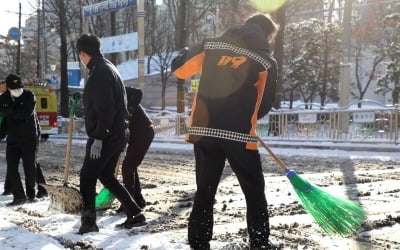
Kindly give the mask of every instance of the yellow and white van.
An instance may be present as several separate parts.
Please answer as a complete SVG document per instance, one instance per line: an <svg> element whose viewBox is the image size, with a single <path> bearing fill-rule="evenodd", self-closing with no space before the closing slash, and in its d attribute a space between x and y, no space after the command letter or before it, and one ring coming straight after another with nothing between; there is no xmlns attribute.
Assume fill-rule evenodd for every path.
<svg viewBox="0 0 400 250"><path fill-rule="evenodd" d="M57 101L56 94L52 87L48 86L40 85L25 85L25 88L28 89L34 93L36 97L36 110L39 121L41 128L41 134L42 138L46 138L50 135L58 134L57 106Z"/></svg>

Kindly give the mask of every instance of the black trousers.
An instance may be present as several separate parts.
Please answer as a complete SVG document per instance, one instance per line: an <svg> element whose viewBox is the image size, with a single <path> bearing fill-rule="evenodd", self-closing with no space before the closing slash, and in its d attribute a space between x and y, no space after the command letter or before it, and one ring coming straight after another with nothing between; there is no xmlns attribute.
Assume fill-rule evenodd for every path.
<svg viewBox="0 0 400 250"><path fill-rule="evenodd" d="M90 148L94 140L93 138L89 138L86 145L86 153L83 166L80 173L80 191L82 195L84 204L83 205L84 211L88 211L95 212L96 183L98 178L102 184L113 193L118 200L124 205L127 211L127 216L130 217L138 214L141 210L134 201L129 193L122 184L121 185L114 175L117 161L127 142L127 134L116 138L106 139L102 143L101 157L95 160L90 159Z"/></svg>
<svg viewBox="0 0 400 250"><path fill-rule="evenodd" d="M151 126L142 131L133 131L130 138L126 152L126 155L123 162L122 167L122 173L124 186L135 200L139 197L141 197L141 186L138 172L138 168L145 156L147 152L154 137L154 130Z"/></svg>
<svg viewBox="0 0 400 250"><path fill-rule="evenodd" d="M7 143L6 154L7 167L6 182L5 184L8 185L9 190L13 193L15 199L22 199L27 197L31 199L35 198L36 165L36 150L37 140L32 140L21 143ZM26 195L22 185L21 178L18 170L20 159L22 159L24 172L25 176L25 181Z"/></svg>
<svg viewBox="0 0 400 250"><path fill-rule="evenodd" d="M246 150L243 143L211 141L202 139L194 144L194 149L196 161L196 177L197 189L191 214L189 218L188 231L188 238L190 246L196 249L209 249L209 241L211 240L213 232L213 204L220 179L227 158L233 171L236 175L242 190L245 196L247 208L247 213L246 217L250 242L250 247L258 247L267 246L269 235L269 218L264 190L265 184L260 157L258 151L252 150Z"/></svg>
<svg viewBox="0 0 400 250"><path fill-rule="evenodd" d="M38 161L36 160L36 183L39 184L46 184L46 183L42 170ZM4 191L8 191L11 192L12 187L10 182L6 175L4 186ZM35 159L36 159L38 152L39 142L39 137L36 142L36 146ZM39 189L39 186L38 187Z"/></svg>

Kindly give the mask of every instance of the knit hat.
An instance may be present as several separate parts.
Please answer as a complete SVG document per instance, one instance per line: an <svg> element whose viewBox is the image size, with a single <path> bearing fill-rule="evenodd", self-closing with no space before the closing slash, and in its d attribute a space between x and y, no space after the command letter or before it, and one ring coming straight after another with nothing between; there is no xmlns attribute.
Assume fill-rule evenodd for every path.
<svg viewBox="0 0 400 250"><path fill-rule="evenodd" d="M269 18L265 15L261 14L257 14L249 18L245 23L246 24L250 24L248 23L255 24L260 27L263 32L266 36L275 32L278 28L276 24Z"/></svg>
<svg viewBox="0 0 400 250"><path fill-rule="evenodd" d="M22 88L24 87L21 81L21 78L17 75L13 74L9 74L6 78L6 82L7 88L11 89L15 89Z"/></svg>

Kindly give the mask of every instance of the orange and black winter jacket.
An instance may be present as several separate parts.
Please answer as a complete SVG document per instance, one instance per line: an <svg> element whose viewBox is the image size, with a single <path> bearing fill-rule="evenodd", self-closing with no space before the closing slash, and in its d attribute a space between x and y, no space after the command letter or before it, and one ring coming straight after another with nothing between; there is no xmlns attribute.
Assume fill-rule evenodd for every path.
<svg viewBox="0 0 400 250"><path fill-rule="evenodd" d="M202 137L211 138L220 138L244 142L247 149L257 150L256 131L256 121L268 113L272 106L275 94L277 78L277 67L276 62L270 54L268 43L258 26L253 24L244 24L246 25L231 28L220 37L207 39L176 57L172 64L172 71L178 78L186 79L200 72L200 79L198 92L192 106L192 111L189 123L187 141L194 142Z"/></svg>

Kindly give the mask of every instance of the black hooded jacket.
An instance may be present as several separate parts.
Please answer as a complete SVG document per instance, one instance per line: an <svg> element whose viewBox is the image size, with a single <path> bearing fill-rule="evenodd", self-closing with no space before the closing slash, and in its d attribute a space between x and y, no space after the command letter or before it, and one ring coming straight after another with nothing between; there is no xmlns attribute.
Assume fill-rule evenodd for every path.
<svg viewBox="0 0 400 250"><path fill-rule="evenodd" d="M38 122L35 111L36 98L32 92L26 89L23 89L23 93L18 97L11 97L9 90L1 95L1 111L2 115L4 115L0 131L0 137L7 135L7 143L10 144L18 143L22 143L36 139L40 132Z"/></svg>
<svg viewBox="0 0 400 250"><path fill-rule="evenodd" d="M258 144L254 140L256 133L256 126L257 120L266 115L272 107L276 90L277 76L277 67L275 59L271 56L267 39L259 26L247 22L242 26L234 27L226 31L221 37L208 39L190 49L186 53L182 53L172 62L172 70L178 78L186 79L196 74L201 73L198 92L192 106L192 111L189 126L196 129L195 136L189 131L188 142L195 142L200 136L215 137L246 142L246 148L256 150ZM241 139L236 139L238 135Z"/></svg>
<svg viewBox="0 0 400 250"><path fill-rule="evenodd" d="M110 137L120 137L126 132L128 115L126 94L124 85L116 67L109 61L100 54L93 57L90 61L87 66L89 70L89 76L86 85L85 85L83 98L85 119L85 124L87 135L92 138L104 140Z"/></svg>

